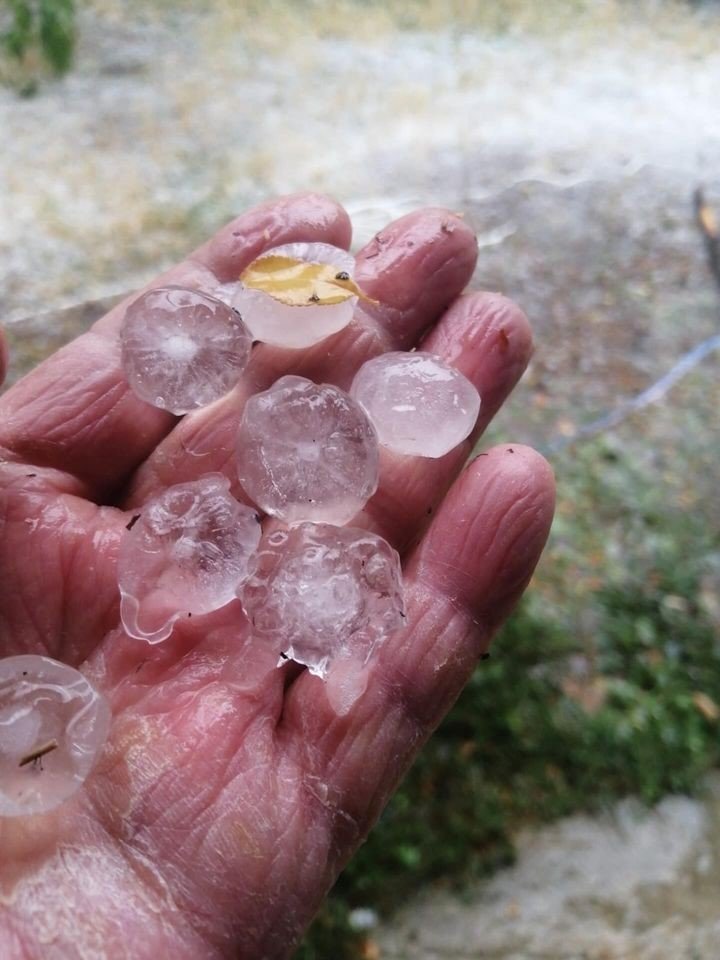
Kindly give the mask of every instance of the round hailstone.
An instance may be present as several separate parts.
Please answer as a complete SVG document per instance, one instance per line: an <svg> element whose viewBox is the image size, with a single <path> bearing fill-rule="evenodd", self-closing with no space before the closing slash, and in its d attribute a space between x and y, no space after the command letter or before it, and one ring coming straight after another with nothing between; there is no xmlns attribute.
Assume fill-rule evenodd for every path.
<svg viewBox="0 0 720 960"><path fill-rule="evenodd" d="M144 506L122 542L118 562L118 580L121 596L121 619L128 635L155 644L169 637L176 619L194 614L203 614L219 609L234 599L237 586L248 576L261 533L259 519L252 509L236 501L229 493L229 480L213 473L195 481L172 486Z"/></svg>
<svg viewBox="0 0 720 960"><path fill-rule="evenodd" d="M164 287L145 292L128 307L121 331L122 363L128 382L135 393L147 402L176 414L183 414L215 401L235 386L249 359L252 343L250 335L238 313L220 300L203 293L176 287Z"/></svg>
<svg viewBox="0 0 720 960"><path fill-rule="evenodd" d="M275 532L264 541L258 554L255 571L240 590L240 595L255 634L273 644L279 655L307 666L311 673L325 678L330 662L340 658L366 661L380 641L405 624L401 568L398 553L379 536L359 529L312 523L304 523L289 530Z"/></svg>
<svg viewBox="0 0 720 960"><path fill-rule="evenodd" d="M357 297L353 296L338 303L293 305L281 302L262 290L240 283L236 285L226 284L218 289L218 295L240 311L254 338L261 341L283 347L302 348L314 344L343 329L352 319ZM256 262L261 262L270 257L284 257L315 264L331 265L337 273L352 277L355 266L354 257L346 251L328 244L299 242L282 245L264 252Z"/></svg>
<svg viewBox="0 0 720 960"><path fill-rule="evenodd" d="M268 390L254 395L246 403L237 438L239 480L246 492L262 510L290 524L306 520L320 520L340 524L347 522L361 509L377 489L379 462L377 433L365 412L347 393L332 385L317 385L302 377L284 376Z"/></svg>
<svg viewBox="0 0 720 960"><path fill-rule="evenodd" d="M469 436L476 422L481 401L477 390L461 373L437 356L422 352L391 352L365 362L355 377L349 392L365 409L376 427L380 443L398 453L433 458L442 457Z"/></svg>
<svg viewBox="0 0 720 960"><path fill-rule="evenodd" d="M106 701L77 670L46 657L25 654L0 660L0 817L44 813L56 807L78 790L87 777L106 740L110 724L110 712Z"/></svg>

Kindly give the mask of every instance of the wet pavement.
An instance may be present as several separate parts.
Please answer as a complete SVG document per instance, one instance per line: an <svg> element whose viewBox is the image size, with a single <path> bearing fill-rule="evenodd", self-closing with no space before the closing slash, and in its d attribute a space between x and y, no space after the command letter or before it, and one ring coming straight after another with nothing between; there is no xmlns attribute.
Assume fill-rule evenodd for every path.
<svg viewBox="0 0 720 960"><path fill-rule="evenodd" d="M678 960L717 960L720 950L720 779L709 781L704 802L680 797L668 798L650 813L628 800L603 817L574 816L537 832L527 832L517 838L517 863L484 884L458 896L436 887L427 891L375 935L383 960Z"/></svg>

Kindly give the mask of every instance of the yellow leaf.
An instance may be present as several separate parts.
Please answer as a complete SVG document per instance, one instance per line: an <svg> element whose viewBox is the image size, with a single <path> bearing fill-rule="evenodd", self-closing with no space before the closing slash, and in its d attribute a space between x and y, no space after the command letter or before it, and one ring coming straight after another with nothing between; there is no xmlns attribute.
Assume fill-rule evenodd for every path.
<svg viewBox="0 0 720 960"><path fill-rule="evenodd" d="M717 721L720 717L720 709L713 699L703 692L697 691L691 696L696 707L703 716L709 721Z"/></svg>
<svg viewBox="0 0 720 960"><path fill-rule="evenodd" d="M377 303L364 294L348 273L328 264L310 263L285 256L271 255L259 257L246 268L239 278L245 286L262 291L282 303L293 306L322 306L341 303L355 296L373 303Z"/></svg>
<svg viewBox="0 0 720 960"><path fill-rule="evenodd" d="M698 210L698 218L702 229L706 235L713 239L717 239L720 235L720 231L718 228L718 223L713 211L706 203L702 203Z"/></svg>

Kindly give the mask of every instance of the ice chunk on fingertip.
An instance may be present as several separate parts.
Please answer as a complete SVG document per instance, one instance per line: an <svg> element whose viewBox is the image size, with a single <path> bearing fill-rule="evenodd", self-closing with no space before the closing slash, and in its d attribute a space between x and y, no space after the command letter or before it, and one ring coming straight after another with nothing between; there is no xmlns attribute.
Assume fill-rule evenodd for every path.
<svg viewBox="0 0 720 960"><path fill-rule="evenodd" d="M176 620L194 614L201 615L221 608L234 599L237 587L250 573L261 533L258 516L253 509L235 500L229 492L230 482L221 474L210 474L198 480L172 486L143 506L138 518L122 540L118 561L118 580L121 597L121 617L124 629L131 636L155 644L169 638Z"/></svg>
<svg viewBox="0 0 720 960"><path fill-rule="evenodd" d="M309 298L301 305L291 305L273 297L267 291L239 282L235 284L223 284L216 293L240 312L255 339L273 345L296 349L308 347L325 339L346 327L352 320L357 297L351 296L339 303L313 304ZM337 273L352 276L355 265L354 257L345 250L323 243L298 243L281 245L266 251L257 258L256 263L272 257L282 257L313 264L331 265Z"/></svg>
<svg viewBox="0 0 720 960"><path fill-rule="evenodd" d="M480 395L471 382L461 373L441 358L428 352L388 352L370 360L361 366L352 383L350 393L367 412L376 427L381 445L401 454L431 458L438 458L446 454L469 436L475 426L481 405Z"/></svg>

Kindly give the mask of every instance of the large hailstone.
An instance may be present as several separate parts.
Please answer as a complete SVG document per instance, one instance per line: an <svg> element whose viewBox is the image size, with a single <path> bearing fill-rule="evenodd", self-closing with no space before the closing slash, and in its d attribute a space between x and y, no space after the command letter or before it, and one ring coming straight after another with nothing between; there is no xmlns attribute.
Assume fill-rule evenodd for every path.
<svg viewBox="0 0 720 960"><path fill-rule="evenodd" d="M0 817L49 812L75 793L83 784L106 740L110 724L110 710L105 700L76 669L43 656L25 655L0 659Z"/></svg>
<svg viewBox="0 0 720 960"><path fill-rule="evenodd" d="M237 437L237 462L239 479L246 492L262 510L290 524L306 520L320 520L338 524L346 523L361 509L377 489L379 472L378 444L376 431L364 411L347 393L332 385L318 385L302 377L284 376L268 390L251 396L246 404Z"/></svg>
<svg viewBox="0 0 720 960"><path fill-rule="evenodd" d="M314 523L304 523L285 531L276 531L261 544L254 572L238 592L255 634L273 645L279 655L307 666L311 673L324 678L331 662L342 659L366 662L378 644L405 623L405 616L401 569L398 553L381 537L359 529Z"/></svg>
<svg viewBox="0 0 720 960"><path fill-rule="evenodd" d="M345 250L328 244L296 242L279 246L263 252L244 272L238 282L221 285L215 292L216 296L240 311L254 338L273 345L294 348L308 347L341 330L350 323L358 297L353 292L359 290L351 280L355 265L354 257ZM304 269L303 264L332 268L323 272Z"/></svg>
<svg viewBox="0 0 720 960"><path fill-rule="evenodd" d="M201 292L171 286L146 291L128 307L121 330L122 365L129 384L135 393L148 403L178 415L204 406L218 399L235 386L250 357L252 339L239 314L222 301Z"/></svg>
<svg viewBox="0 0 720 960"><path fill-rule="evenodd" d="M252 509L236 501L229 493L229 480L218 474L210 474L198 480L173 486L145 505L123 540L118 558L118 580L121 596L121 615L123 626L129 635L154 644L168 638L178 618L208 613L224 606L234 599L237 586L248 576L261 533L259 519Z"/></svg>
<svg viewBox="0 0 720 960"><path fill-rule="evenodd" d="M381 444L400 454L437 458L447 453L469 436L477 420L481 402L478 392L466 377L439 357L423 352L392 352L378 356L362 365L352 383L350 393L365 409L376 427Z"/></svg>

